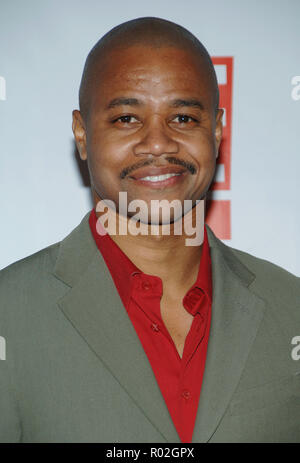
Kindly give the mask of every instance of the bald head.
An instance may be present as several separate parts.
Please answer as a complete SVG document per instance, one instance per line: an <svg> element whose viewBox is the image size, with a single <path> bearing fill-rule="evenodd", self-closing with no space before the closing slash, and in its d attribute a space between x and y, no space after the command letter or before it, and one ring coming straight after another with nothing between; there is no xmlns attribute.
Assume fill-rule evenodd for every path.
<svg viewBox="0 0 300 463"><path fill-rule="evenodd" d="M79 104L81 113L84 119L87 116L95 84L99 84L99 71L105 64L105 60L109 58L110 53L115 50L121 50L136 46L142 46L154 48L171 47L177 48L195 54L201 66L205 71L211 84L211 89L216 110L218 109L219 101L219 94L217 80L213 64L209 55L206 49L196 37L185 28L172 22L160 18L150 17L145 17L128 21L115 27L103 36L94 46L87 57L81 81L79 93Z"/></svg>

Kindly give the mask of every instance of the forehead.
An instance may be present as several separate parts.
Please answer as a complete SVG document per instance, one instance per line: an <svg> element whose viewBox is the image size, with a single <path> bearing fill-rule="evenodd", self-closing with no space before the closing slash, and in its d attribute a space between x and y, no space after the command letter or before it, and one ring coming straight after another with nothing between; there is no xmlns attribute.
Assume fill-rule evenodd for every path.
<svg viewBox="0 0 300 463"><path fill-rule="evenodd" d="M185 95L192 94L210 98L212 91L212 86L207 64L201 56L189 50L171 47L165 47L157 48L141 46L136 46L125 49L117 49L112 51L97 62L97 71L94 75L91 96L91 103L104 104L107 100L117 96L135 93L142 97L154 97L166 98L179 94Z"/></svg>

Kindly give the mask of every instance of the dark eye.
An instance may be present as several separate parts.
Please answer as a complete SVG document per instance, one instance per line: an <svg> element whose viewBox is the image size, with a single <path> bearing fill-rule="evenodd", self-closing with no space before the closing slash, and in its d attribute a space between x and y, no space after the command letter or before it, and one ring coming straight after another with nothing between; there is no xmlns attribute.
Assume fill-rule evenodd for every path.
<svg viewBox="0 0 300 463"><path fill-rule="evenodd" d="M126 116L122 116L114 120L113 122L120 122L126 124L128 124L132 122L136 122L137 120L137 119L130 115L124 115ZM134 119L134 121L131 120Z"/></svg>
<svg viewBox="0 0 300 463"><path fill-rule="evenodd" d="M183 124L193 121L191 122L196 122L196 119L195 119L190 116L182 114L180 114L176 116L174 120L178 119L179 124L180 123L184 123Z"/></svg>

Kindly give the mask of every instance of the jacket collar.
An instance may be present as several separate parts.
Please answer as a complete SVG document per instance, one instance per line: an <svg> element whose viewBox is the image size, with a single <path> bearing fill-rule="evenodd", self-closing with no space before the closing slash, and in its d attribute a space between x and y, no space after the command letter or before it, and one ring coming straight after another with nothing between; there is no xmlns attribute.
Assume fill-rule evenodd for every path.
<svg viewBox="0 0 300 463"><path fill-rule="evenodd" d="M88 221L89 212L81 222L61 243L53 274L67 285L67 293L57 302L60 308L89 346L140 408L148 419L168 442L180 442L179 438L170 416L147 357L125 310L107 268L91 234ZM213 296L211 328L204 374L199 404L192 442L207 442L215 431L227 407L240 378L249 352L263 315L265 302L249 289L256 276L238 259L233 250L221 242L206 224L212 264Z"/></svg>

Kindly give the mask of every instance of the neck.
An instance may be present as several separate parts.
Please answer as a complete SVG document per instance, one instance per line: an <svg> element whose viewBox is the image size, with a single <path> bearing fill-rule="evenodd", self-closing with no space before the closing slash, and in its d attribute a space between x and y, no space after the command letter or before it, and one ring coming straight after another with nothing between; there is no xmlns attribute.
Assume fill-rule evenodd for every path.
<svg viewBox="0 0 300 463"><path fill-rule="evenodd" d="M157 225L139 224L139 227L134 229L132 225L133 219L122 216L110 208L102 200L94 203L96 214L98 218L96 230L105 229L120 248L137 267L144 273L160 277L163 281L164 287L177 288L190 287L194 282L197 276L202 250L204 231L204 200L202 200L180 219L169 225Z"/></svg>

